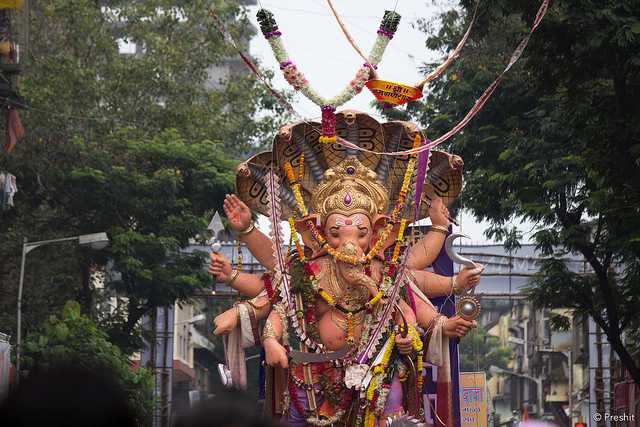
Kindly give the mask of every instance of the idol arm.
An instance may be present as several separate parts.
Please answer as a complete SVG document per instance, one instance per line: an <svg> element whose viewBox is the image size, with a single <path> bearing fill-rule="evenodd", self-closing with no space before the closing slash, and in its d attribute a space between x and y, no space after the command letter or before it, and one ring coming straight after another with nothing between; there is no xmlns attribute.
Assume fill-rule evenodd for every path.
<svg viewBox="0 0 640 427"><path fill-rule="evenodd" d="M262 320L266 319L269 315L271 311L271 302L267 296L263 296L252 299L249 304L254 308L257 320Z"/></svg>
<svg viewBox="0 0 640 427"><path fill-rule="evenodd" d="M428 303L420 298L415 298L416 308L416 316L418 325L422 328L426 330L429 326L435 317L439 315L438 311L435 308L432 304Z"/></svg>
<svg viewBox="0 0 640 427"><path fill-rule="evenodd" d="M409 247L406 259L406 266L411 269L422 270L432 265L435 260L438 256L445 241L446 235L439 231L433 230L429 230L425 235L415 242L415 244Z"/></svg>
<svg viewBox="0 0 640 427"><path fill-rule="evenodd" d="M273 253L272 242L269 237L256 228L255 228L250 233L240 236L240 241L246 244L247 247L251 253L258 261L262 265L269 270L273 270L275 267L276 261Z"/></svg>
<svg viewBox="0 0 640 427"><path fill-rule="evenodd" d="M254 298L258 296L264 289L264 283L261 275L249 273L244 273L240 272L234 282L228 285L237 291L242 295L250 298Z"/></svg>
<svg viewBox="0 0 640 427"><path fill-rule="evenodd" d="M416 326L416 316L410 306L401 298L398 305L403 315L400 315L396 310L395 317L395 323L401 327L406 319L408 325L412 326Z"/></svg>
<svg viewBox="0 0 640 427"><path fill-rule="evenodd" d="M266 320L272 325L273 336L270 337L276 340L281 343L283 334L283 326L282 321L279 314L275 310L271 310ZM266 326L264 332L268 331Z"/></svg>
<svg viewBox="0 0 640 427"><path fill-rule="evenodd" d="M456 279L457 275L452 279L451 277L439 275L431 272L418 270L412 270L411 273L415 279L415 284L428 298L444 296L448 296L453 294L453 283Z"/></svg>

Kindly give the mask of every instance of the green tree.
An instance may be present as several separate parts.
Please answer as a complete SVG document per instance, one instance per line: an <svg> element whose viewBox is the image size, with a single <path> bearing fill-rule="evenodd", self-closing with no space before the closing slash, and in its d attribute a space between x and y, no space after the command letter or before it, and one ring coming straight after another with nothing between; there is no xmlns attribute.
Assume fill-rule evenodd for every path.
<svg viewBox="0 0 640 427"><path fill-rule="evenodd" d="M78 299L89 314L96 299L88 280L90 264L112 260L121 277L114 277L109 286L128 299L127 307L106 320L111 336L129 353L140 343L129 338L137 319L153 307L184 299L207 283L201 272L203 254L184 254L183 249L204 227L213 210L220 209L223 195L232 189L234 163L232 159L261 146L280 120L279 106L252 77L235 69L227 79L213 88L206 83L211 68L225 63L234 52L223 41L206 12L213 6L235 38L244 40L253 32L243 12L234 1L197 1L177 3L164 0L138 2L116 1L107 3L82 0L59 0L34 3L31 10L30 43L19 88L27 106L21 112L27 133L10 156L0 154L0 167L17 175L19 190L13 208L0 214L0 322L4 331L15 336L15 311L22 239L39 240L99 231L109 231L112 246L100 254L87 252L71 244L44 247L28 254L25 280L23 329L33 329L69 298ZM130 41L139 47L137 54L122 55L118 45Z"/></svg>
<svg viewBox="0 0 640 427"><path fill-rule="evenodd" d="M43 369L56 364L73 364L94 371L111 374L128 394L130 406L134 411L139 425L146 425L150 422L153 405L153 381L150 372L142 368L131 371L128 358L114 345L109 342L105 333L91 320L80 313L80 305L76 302L70 301L65 304L61 317L52 315L41 325L40 330L27 336L24 345L24 356L25 368L30 370Z"/></svg>
<svg viewBox="0 0 640 427"><path fill-rule="evenodd" d="M75 141L81 164L71 169L65 184L67 191L65 206L72 215L92 219L92 227L108 230L112 243L103 255L114 262L113 269L118 273L107 282L108 287L127 299L125 306L106 319L111 335L125 351L132 351L140 347L137 325L141 317L157 307L171 305L176 301L186 301L195 291L213 283L204 268L206 254L200 252L188 253L184 251L192 239L205 230L213 208L219 208L225 193L231 191L234 172L233 163L225 159L222 148L211 142L185 143L175 130L168 130L152 139L132 140L124 133L106 145L108 150L98 150L91 144ZM114 157L111 150L128 153L120 159ZM89 311L95 304L91 301L86 304Z"/></svg>
<svg viewBox="0 0 640 427"><path fill-rule="evenodd" d="M236 56L235 52L222 38L208 14L209 8L213 8L227 24L229 32L238 40L247 40L255 32L237 2L224 0L179 2L164 0L128 1L119 0L106 3L84 0L50 0L33 4L31 12L31 42L27 64L20 90L28 104L35 107L25 111L25 120L31 139L66 142L71 136L81 136L88 140L99 141L106 136L116 134L123 126L135 130L137 136L149 137L167 128L176 128L187 141L213 140L224 145L229 152L237 155L253 148L254 143L269 140L278 115L266 114L256 117L256 113L262 108L275 109L278 105L248 73L239 72L240 66L234 68L217 89L211 89L207 83L211 69ZM135 53L121 54L120 47L127 44L137 47Z"/></svg>
<svg viewBox="0 0 640 427"><path fill-rule="evenodd" d="M530 297L538 306L571 308L577 313L591 316L604 331L612 347L636 382L640 384L639 341L640 319L635 311L640 304L640 115L640 3L632 1L560 1L553 2L519 63L513 67L493 97L467 127L450 141L448 148L465 159L465 186L461 203L479 219L486 219L492 224L486 235L504 238L513 219L523 218L535 224L535 241L545 258L540 265L540 272L529 288ZM426 101L413 103L403 114L430 126L429 132L433 139L442 134L462 118L482 92L505 66L511 53L529 29L539 3L525 1L499 1L481 7L473 32L459 59L430 88ZM428 32L427 47L447 53L461 38L473 8L472 2L462 1L460 9L443 13L437 27L422 21L422 28ZM586 259L586 271L570 271L561 259L570 253L578 253Z"/></svg>
<svg viewBox="0 0 640 427"><path fill-rule="evenodd" d="M488 335L487 331L481 326L479 326L470 332L465 338L460 341L459 348L459 357L460 371L465 372L488 371L490 366L496 366L502 368L506 368L512 356L512 350L508 347L500 346L499 339L494 336Z"/></svg>

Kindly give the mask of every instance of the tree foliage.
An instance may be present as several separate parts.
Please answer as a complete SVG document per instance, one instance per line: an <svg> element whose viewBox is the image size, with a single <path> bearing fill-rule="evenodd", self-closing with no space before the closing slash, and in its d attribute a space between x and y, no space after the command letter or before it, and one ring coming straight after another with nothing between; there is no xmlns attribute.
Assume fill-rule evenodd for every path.
<svg viewBox="0 0 640 427"><path fill-rule="evenodd" d="M136 415L138 425L147 425L150 420L153 406L153 380L151 374L145 369L132 370L129 365L129 360L116 346L110 343L106 335L92 320L80 313L80 306L77 302L69 301L65 305L61 316L51 315L41 326L40 330L29 335L24 342L24 367L29 370L45 369L50 366L62 364L71 364L113 377L127 393L131 407Z"/></svg>
<svg viewBox="0 0 640 427"><path fill-rule="evenodd" d="M459 363L461 372L488 372L491 366L495 366L505 369L510 361L512 356L512 350L508 347L499 346L499 338L488 334L486 330L481 326L479 326L470 332L459 344Z"/></svg>
<svg viewBox="0 0 640 427"><path fill-rule="evenodd" d="M153 307L187 299L194 291L208 283L202 272L203 254L186 254L183 249L205 226L213 211L221 208L223 195L233 189L234 159L260 147L278 124L280 108L255 80L231 63L231 73L212 85L211 70L224 70L234 54L214 27L206 11L212 6L227 24L230 32L240 41L254 32L238 3L224 0L181 2L163 0L99 2L83 0L59 0L33 3L31 11L30 42L19 90L27 105L21 112L27 135L10 155L0 154L0 169L16 174L19 188L13 208L0 214L0 322L4 331L15 336L15 311L22 239L41 240L107 231L112 245L101 253L89 253L73 244L40 247L27 256L23 309L23 329L34 328L69 298L78 299L88 314L95 306L96 296L89 282L90 264L111 262L119 274L109 278L108 289L118 292L125 306L104 320L112 338L130 352L141 343L132 338L136 321ZM122 54L119 48L131 42L138 47L134 54Z"/></svg>
<svg viewBox="0 0 640 427"><path fill-rule="evenodd" d="M254 31L236 2L221 0L213 2L200 0L178 3L166 0L132 1L113 1L106 3L85 0L39 1L31 11L31 41L29 61L21 88L22 94L34 108L25 112L29 133L48 142L54 140L66 141L70 136L81 136L88 140L99 140L107 135L114 135L123 127L131 129L139 136L149 137L167 128L176 128L187 141L211 140L223 144L230 153L237 154L252 148L252 143L270 139L276 115L262 115L260 119L254 116L261 108L274 109L277 105L248 73L240 73L237 66L232 75L223 75L225 85L210 79L211 71L235 57L235 53L222 39L207 13L211 6L228 24L229 31L239 40L247 39ZM135 48L135 52L122 55L120 47Z"/></svg>
<svg viewBox="0 0 640 427"><path fill-rule="evenodd" d="M478 217L491 223L487 236L508 237L509 225L514 218L523 218L535 224L535 241L545 258L540 267L540 273L530 287L530 297L540 306L573 308L577 313L591 316L602 327L614 349L635 380L640 383L637 336L640 325L636 310L640 303L640 110L640 3L631 1L560 1L553 2L519 63L513 67L492 98L466 128L452 139L448 148L465 159L466 181L461 203ZM459 59L430 88L426 101L413 103L402 113L428 126L432 139L444 133L463 117L483 91L504 68L511 53L528 30L539 3L496 1L481 7L473 32ZM454 47L462 36L474 4L463 0L460 10L447 11L436 23L422 22L422 27L428 34L427 47L446 53ZM586 271L570 271L561 259L570 253L582 255L586 261Z"/></svg>
<svg viewBox="0 0 640 427"><path fill-rule="evenodd" d="M124 133L115 140L108 143L109 149L102 152L81 141L76 141L77 155L83 158L81 165L71 169L66 184L68 198L63 202L72 215L92 218L92 226L98 229L105 229L111 237L111 246L101 255L113 261L113 270L117 273L107 279L107 286L118 295L126 298L126 302L109 317L104 319L113 337L124 349L133 350L140 347L137 324L141 317L156 307L171 305L176 301L185 301L196 291L212 283L204 268L206 253L186 253L185 249L193 238L204 231L214 208L219 208L225 194L231 190L234 173L233 163L225 158L221 148L209 141L185 143L175 130L167 130L152 139L131 140ZM127 153L120 158L114 158L112 151ZM87 308L96 306L92 301Z"/></svg>

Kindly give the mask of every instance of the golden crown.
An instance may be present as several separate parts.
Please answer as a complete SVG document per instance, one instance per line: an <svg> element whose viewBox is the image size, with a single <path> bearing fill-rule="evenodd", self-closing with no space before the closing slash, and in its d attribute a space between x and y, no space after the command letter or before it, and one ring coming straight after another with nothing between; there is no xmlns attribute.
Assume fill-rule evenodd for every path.
<svg viewBox="0 0 640 427"><path fill-rule="evenodd" d="M340 213L348 216L358 213L363 213L371 219L377 214L386 212L389 201L389 196L383 186L378 182L376 173L361 164L355 156L349 156L336 167L326 170L319 185L314 189L311 204L312 209L324 219L332 213Z"/></svg>

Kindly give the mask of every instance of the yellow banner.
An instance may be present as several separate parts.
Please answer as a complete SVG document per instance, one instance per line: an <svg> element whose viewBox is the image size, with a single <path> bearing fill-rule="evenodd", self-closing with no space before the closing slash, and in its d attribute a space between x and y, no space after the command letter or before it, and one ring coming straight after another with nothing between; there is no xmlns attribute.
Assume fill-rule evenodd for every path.
<svg viewBox="0 0 640 427"><path fill-rule="evenodd" d="M396 106L421 98L423 95L421 90L415 87L388 81L374 79L367 82L366 85L379 102L389 104Z"/></svg>
<svg viewBox="0 0 640 427"><path fill-rule="evenodd" d="M22 0L0 0L0 9L21 9L23 6L24 1Z"/></svg>
<svg viewBox="0 0 640 427"><path fill-rule="evenodd" d="M460 403L461 427L488 427L487 404L486 377L485 372L462 372L460 375Z"/></svg>

